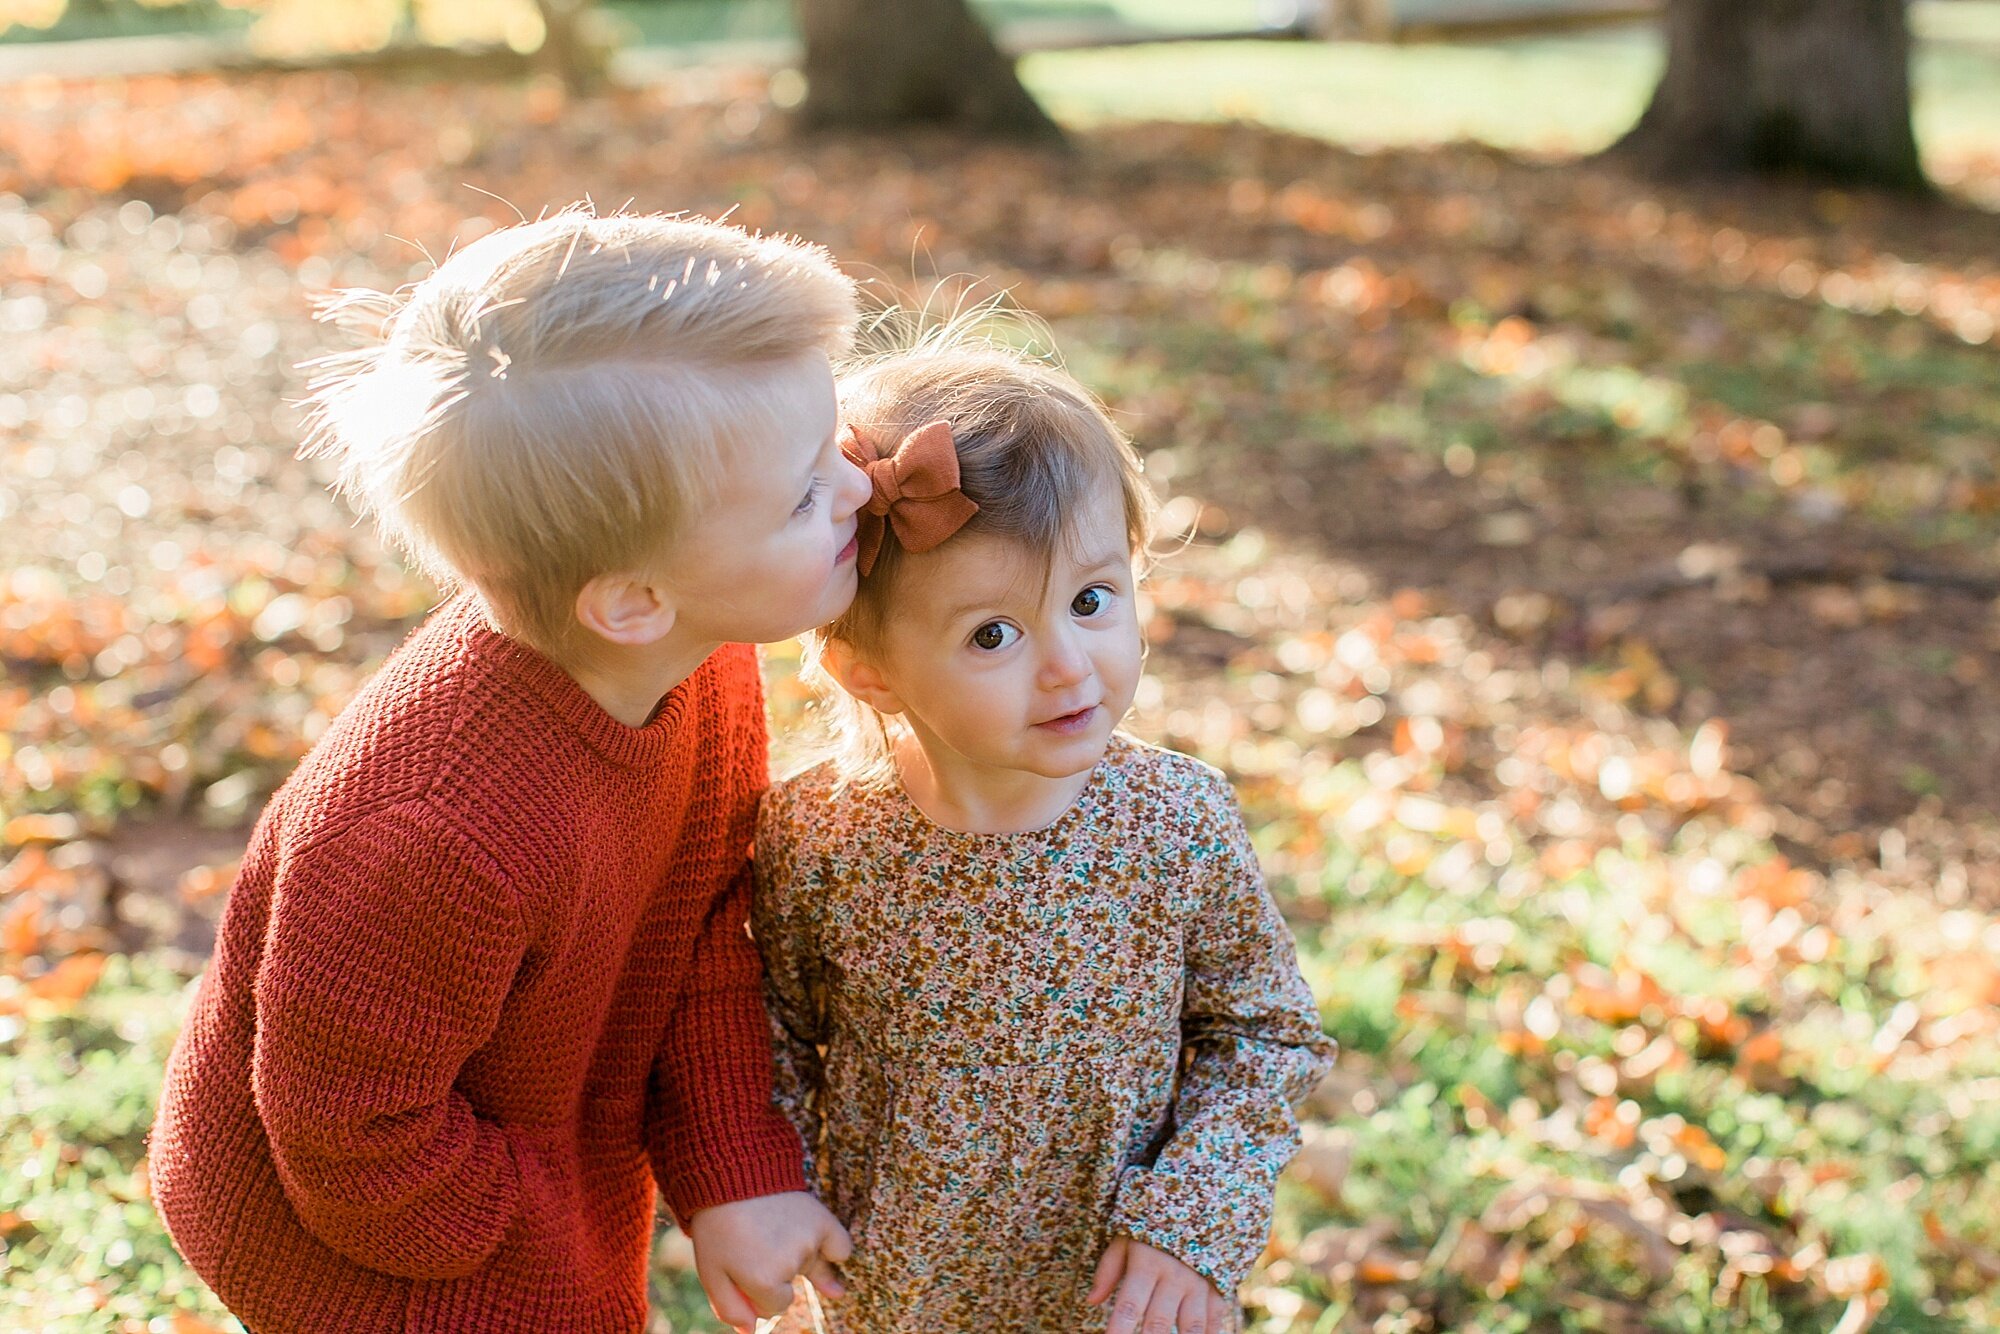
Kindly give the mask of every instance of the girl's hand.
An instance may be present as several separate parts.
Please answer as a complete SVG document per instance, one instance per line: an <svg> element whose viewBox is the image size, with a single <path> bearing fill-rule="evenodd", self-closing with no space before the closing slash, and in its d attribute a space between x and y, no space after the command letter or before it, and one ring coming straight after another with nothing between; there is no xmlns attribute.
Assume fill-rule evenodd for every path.
<svg viewBox="0 0 2000 1334"><path fill-rule="evenodd" d="M1229 1334L1236 1329L1236 1309L1207 1279L1168 1253L1131 1238L1119 1237L1110 1244L1099 1265L1086 1303L1098 1306L1117 1291L1106 1334Z"/></svg>
<svg viewBox="0 0 2000 1334"><path fill-rule="evenodd" d="M791 1192L748 1199L701 1210L689 1221L697 1275L718 1319L738 1330L750 1330L760 1317L780 1316L789 1306L793 1293L792 1278L802 1274L822 1292L838 1297L844 1292L833 1266L849 1258L851 1243L843 1226L811 1194Z"/></svg>

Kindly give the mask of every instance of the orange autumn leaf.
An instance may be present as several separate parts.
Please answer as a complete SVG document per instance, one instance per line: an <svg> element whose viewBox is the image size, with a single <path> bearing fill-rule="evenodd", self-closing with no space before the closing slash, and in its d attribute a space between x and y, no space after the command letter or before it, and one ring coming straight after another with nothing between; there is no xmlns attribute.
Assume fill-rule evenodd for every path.
<svg viewBox="0 0 2000 1334"><path fill-rule="evenodd" d="M208 898L229 888L233 882L241 859L234 861L192 868L181 876L177 886L178 894L184 902L193 902Z"/></svg>
<svg viewBox="0 0 2000 1334"><path fill-rule="evenodd" d="M177 1313L172 1317L171 1334L227 1334L222 1327L199 1317L185 1313Z"/></svg>
<svg viewBox="0 0 2000 1334"><path fill-rule="evenodd" d="M1641 970L1628 965L1619 967L1614 974L1598 967L1579 968L1568 1003L1573 1012L1606 1024L1621 1025L1639 1019L1650 1006L1665 1009L1667 994L1652 977Z"/></svg>
<svg viewBox="0 0 2000 1334"><path fill-rule="evenodd" d="M1926 1211L1922 1220L1927 1238L1935 1247L1946 1254L1969 1264L1988 1282L2000 1281L2000 1254L1953 1235L1943 1224L1934 1211Z"/></svg>
<svg viewBox="0 0 2000 1334"><path fill-rule="evenodd" d="M1405 661L1412 664L1425 665L1437 663L1442 659L1442 651L1434 639L1426 635L1409 635L1397 642Z"/></svg>
<svg viewBox="0 0 2000 1334"><path fill-rule="evenodd" d="M1975 1006L2000 1005L2000 966L1991 954L1980 950L1959 950L1944 955L1932 961L1928 969L1933 986L1942 992L1955 994L1964 1004Z"/></svg>
<svg viewBox="0 0 2000 1334"><path fill-rule="evenodd" d="M1727 1164L1727 1155L1703 1127L1690 1124L1682 1127L1673 1136L1674 1144L1690 1162L1706 1171L1719 1172Z"/></svg>
<svg viewBox="0 0 2000 1334"><path fill-rule="evenodd" d="M1534 1033L1522 1028L1501 1029L1493 1038L1495 1048L1503 1054L1514 1056L1536 1056L1548 1050L1548 1043Z"/></svg>
<svg viewBox="0 0 2000 1334"><path fill-rule="evenodd" d="M1767 1030L1743 1042L1737 1053L1739 1067L1775 1064L1784 1052L1782 1039L1775 1030Z"/></svg>
<svg viewBox="0 0 2000 1334"><path fill-rule="evenodd" d="M1421 1271L1421 1262L1413 1258L1398 1256L1386 1251L1371 1253L1356 1266L1355 1276L1360 1282L1368 1284L1392 1284L1413 1281Z"/></svg>
<svg viewBox="0 0 2000 1334"><path fill-rule="evenodd" d="M38 953L43 936L41 904L33 899L22 899L13 904L0 924L0 952L23 957Z"/></svg>
<svg viewBox="0 0 2000 1334"><path fill-rule="evenodd" d="M1736 1012L1729 1003L1716 997L1688 997L1682 999L1681 1012L1696 1022L1698 1035L1703 1045L1711 1050L1732 1051L1750 1035L1750 1021Z"/></svg>
<svg viewBox="0 0 2000 1334"><path fill-rule="evenodd" d="M105 956L97 953L82 953L67 957L45 973L29 982L24 991L36 999L67 1005L81 1000L97 983L105 964Z"/></svg>
<svg viewBox="0 0 2000 1334"><path fill-rule="evenodd" d="M30 814L18 816L6 821L0 828L0 842L13 846L36 844L63 843L77 838L82 830L74 814Z"/></svg>
<svg viewBox="0 0 2000 1334"><path fill-rule="evenodd" d="M1861 1253L1828 1259L1823 1272L1827 1289L1835 1298L1850 1299L1884 1290L1888 1285L1888 1273L1883 1261L1873 1253Z"/></svg>
<svg viewBox="0 0 2000 1334"><path fill-rule="evenodd" d="M1596 855L1591 844L1581 839L1566 839L1551 844L1544 850L1539 860L1540 870L1552 881L1560 882L1571 878L1589 866Z"/></svg>
<svg viewBox="0 0 2000 1334"><path fill-rule="evenodd" d="M1388 859L1392 870L1406 878L1414 878L1421 875L1428 867L1431 861L1430 848L1413 840L1408 842L1392 845L1388 852Z"/></svg>
<svg viewBox="0 0 2000 1334"><path fill-rule="evenodd" d="M1394 1226L1379 1218L1352 1229L1329 1225L1303 1237L1292 1257L1296 1263L1315 1271L1331 1283L1395 1284L1411 1281L1422 1272L1423 1262L1388 1245Z"/></svg>
<svg viewBox="0 0 2000 1334"><path fill-rule="evenodd" d="M1461 1106L1467 1124L1475 1130L1502 1124L1504 1117L1502 1110L1477 1087L1468 1083L1460 1083L1454 1092Z"/></svg>
<svg viewBox="0 0 2000 1334"><path fill-rule="evenodd" d="M1599 1096L1585 1109L1582 1120L1586 1132L1617 1150L1629 1147L1636 1141L1640 1118L1636 1104L1613 1096Z"/></svg>
<svg viewBox="0 0 2000 1334"><path fill-rule="evenodd" d="M1788 860L1782 856L1744 870L1737 879L1736 892L1739 899L1761 899L1773 912L1805 903L1810 894L1813 879L1809 872L1791 866Z"/></svg>
<svg viewBox="0 0 2000 1334"><path fill-rule="evenodd" d="M31 844L21 851L0 875L0 894L9 894L30 888L49 870L49 860L43 847Z"/></svg>

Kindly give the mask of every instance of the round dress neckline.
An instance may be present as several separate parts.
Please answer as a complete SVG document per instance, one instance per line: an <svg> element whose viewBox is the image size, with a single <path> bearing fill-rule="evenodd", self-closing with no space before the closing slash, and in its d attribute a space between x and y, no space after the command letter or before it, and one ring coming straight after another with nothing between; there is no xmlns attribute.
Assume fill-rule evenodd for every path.
<svg viewBox="0 0 2000 1334"><path fill-rule="evenodd" d="M1047 824L1026 830L999 832L981 832L952 829L931 817L910 795L899 768L894 768L893 799L910 822L930 832L960 841L1012 841L1045 838L1058 832L1080 816L1086 808L1094 805L1107 782L1112 763L1131 749L1132 743L1122 733L1114 732L1103 755L1093 767L1089 781L1057 816Z"/></svg>

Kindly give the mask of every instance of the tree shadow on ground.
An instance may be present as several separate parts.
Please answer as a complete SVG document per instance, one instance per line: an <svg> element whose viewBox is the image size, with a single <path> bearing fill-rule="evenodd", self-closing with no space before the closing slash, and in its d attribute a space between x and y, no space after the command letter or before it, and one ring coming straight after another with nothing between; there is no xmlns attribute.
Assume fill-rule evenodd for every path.
<svg viewBox="0 0 2000 1334"><path fill-rule="evenodd" d="M206 520L225 542L252 539L259 513L321 513L276 405L300 387L291 363L327 345L308 321L307 287L401 284L446 249L514 216L585 195L644 209L692 209L821 239L885 298L912 300L938 275L980 275L1047 320L1074 369L1111 398L1158 473L1215 507L1221 530L1259 527L1308 557L1365 571L1374 599L1411 587L1471 619L1496 657L1626 673L1627 700L1688 728L1714 717L1730 723L1736 758L1786 814L1778 836L1814 863L1874 859L1883 829L1899 825L1908 876L1920 881L1958 863L1980 895L2000 894L1992 594L2000 404L1992 337L2000 318L2000 218L1951 201L1916 204L1783 184L1664 189L1600 164L1531 162L1473 145L1364 154L1252 126L1131 126L1083 132L1068 153L919 136L898 140L789 137L756 72L692 71L673 85L569 104L546 85L470 84L449 89L330 73L35 88L0 134L0 182L67 238L106 238L93 264L118 278L101 297L74 303L84 327L98 306L185 343L185 275L114 252L158 246L154 228L121 240L121 203L136 200L211 239L234 282L274 324L279 361L227 390L257 409L249 429L221 415L149 444L150 467L204 484L250 429L259 463L245 499ZM345 644L299 647L298 661L361 670L408 613L358 598ZM377 568L332 517L298 520L332 556ZM269 696L309 688L259 679L262 644L250 639L228 668ZM214 783L243 761L195 747L193 783ZM120 542L156 542L164 509L119 521Z"/></svg>
<svg viewBox="0 0 2000 1334"><path fill-rule="evenodd" d="M4 767L8 957L60 983L79 951L179 947L194 972L247 817L432 598L293 461L300 362L340 341L310 320L308 294L330 286L396 287L497 224L579 197L718 214L823 240L885 298L922 299L936 275L982 275L1044 318L1076 372L1114 403L1196 543L1152 581L1153 678L1135 714L1141 729L1230 767L1346 1058L1309 1111L1343 1138L1318 1140L1321 1199L1290 1214L1318 1240L1280 1283L1339 1288L1369 1315L1486 1310L1496 1276L1443 1240L1489 1235L1480 1199L1574 1176L1580 1203L1608 1206L1647 1153L1643 1201L1709 1229L1648 1279L1630 1268L1637 1212L1593 1243L1553 1208L1541 1241L1495 1221L1564 1309L1632 1329L1660 1309L1709 1310L1750 1236L1774 1264L1812 1245L1891 1258L1902 1326L1981 1327L1904 1310L1928 1285L1970 1312L1991 1237L1986 1121L1947 1100L1986 1082L1993 976L1974 914L1935 914L1926 900L1994 895L1994 615L1984 587L1996 538L1993 218L1780 186L1664 191L1590 164L1534 164L1470 146L1366 155L1249 127L1140 126L1082 133L1068 155L940 140L792 140L773 117L763 75L694 70L672 85L570 104L547 85L431 85L330 74L32 87L0 131L0 418L20 431L0 545L11 764ZM1349 1283L1326 1259L1383 1237L1413 1283ZM1840 1305L1814 1286L1788 1297L1826 1326ZM801 702L781 660L771 676L781 726Z"/></svg>
<svg viewBox="0 0 2000 1334"><path fill-rule="evenodd" d="M1991 692L2000 573L1992 561L2000 407L1991 337L2000 302L2000 220L1973 208L1743 183L1667 190L1599 164L1532 165L1477 147L1363 155L1250 128L1137 128L1097 134L1060 180L1076 213L1117 212L1100 263L1078 262L1078 238L1002 242L1007 258L1036 277L1109 271L1139 290L1129 315L1080 314L1076 324L1109 347L1111 388L1138 402L1137 438L1173 451L1176 483L1307 550L1367 569L1379 590L1421 588L1487 627L1497 652L1616 669L1638 658L1652 665L1632 700L1690 730L1712 717L1730 724L1734 759L1780 807L1779 843L1811 865L1874 859L1885 828L1926 845L1914 875L1994 899L2000 721Z"/></svg>

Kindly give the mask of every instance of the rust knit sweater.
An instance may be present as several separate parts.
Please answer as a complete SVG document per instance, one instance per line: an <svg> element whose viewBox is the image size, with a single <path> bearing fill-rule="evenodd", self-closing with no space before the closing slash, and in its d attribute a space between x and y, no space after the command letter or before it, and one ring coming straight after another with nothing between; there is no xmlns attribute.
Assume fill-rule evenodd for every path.
<svg viewBox="0 0 2000 1334"><path fill-rule="evenodd" d="M470 598L457 599L415 632L300 765L260 819L227 906L216 949L168 1068L150 1159L156 1205L189 1262L256 1334L642 1330L656 1181L680 1219L708 1205L804 1187L797 1136L771 1105L769 1048L755 951L746 934L746 853L765 771L765 724L754 650L726 647L675 690L643 729L620 725L547 659L491 630Z"/></svg>

